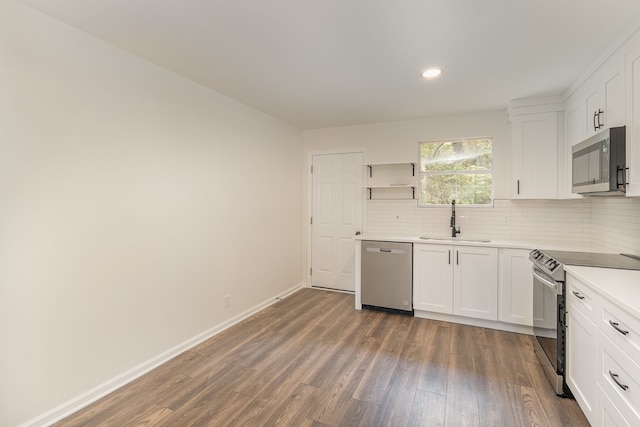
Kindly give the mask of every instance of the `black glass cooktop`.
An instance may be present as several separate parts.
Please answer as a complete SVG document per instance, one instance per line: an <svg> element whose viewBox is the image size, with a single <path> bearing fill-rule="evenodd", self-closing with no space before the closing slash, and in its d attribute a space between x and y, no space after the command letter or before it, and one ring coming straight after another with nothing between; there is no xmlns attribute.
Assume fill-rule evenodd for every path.
<svg viewBox="0 0 640 427"><path fill-rule="evenodd" d="M640 259L635 257L622 254L600 253L577 252L563 251L552 251L544 250L544 253L552 257L561 263L567 265L606 268L626 269L633 270L640 270Z"/></svg>

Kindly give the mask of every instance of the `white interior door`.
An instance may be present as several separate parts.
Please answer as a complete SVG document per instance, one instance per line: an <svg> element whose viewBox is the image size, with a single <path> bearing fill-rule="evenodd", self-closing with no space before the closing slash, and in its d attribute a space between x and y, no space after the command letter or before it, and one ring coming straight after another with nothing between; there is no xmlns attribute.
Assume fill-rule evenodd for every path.
<svg viewBox="0 0 640 427"><path fill-rule="evenodd" d="M314 155L312 161L312 205L311 286L350 291L355 291L355 243L352 236L362 229L362 153L348 153L344 154Z"/></svg>

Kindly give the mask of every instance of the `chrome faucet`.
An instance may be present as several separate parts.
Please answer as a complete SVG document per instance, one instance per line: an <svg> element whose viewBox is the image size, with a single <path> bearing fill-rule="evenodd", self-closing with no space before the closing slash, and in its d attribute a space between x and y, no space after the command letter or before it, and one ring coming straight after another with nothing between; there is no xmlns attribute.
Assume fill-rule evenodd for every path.
<svg viewBox="0 0 640 427"><path fill-rule="evenodd" d="M455 200L456 199L452 200L452 212L450 222L450 226L452 230L452 237L456 238L457 234L461 234L460 227L456 227L456 223L455 204Z"/></svg>

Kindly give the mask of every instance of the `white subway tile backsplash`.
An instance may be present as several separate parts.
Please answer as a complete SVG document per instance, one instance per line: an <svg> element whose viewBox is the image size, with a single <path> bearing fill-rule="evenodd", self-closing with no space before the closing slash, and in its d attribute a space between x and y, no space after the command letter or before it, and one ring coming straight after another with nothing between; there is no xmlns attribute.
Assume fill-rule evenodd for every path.
<svg viewBox="0 0 640 427"><path fill-rule="evenodd" d="M581 246L595 250L629 253L640 255L640 199L622 198L595 198L591 199L556 200L495 200L493 208L476 208L456 206L457 224L461 227L462 235L499 240L512 240L538 242L555 242ZM366 207L367 232L374 234L423 235L445 236L450 234L449 221L451 212L450 207L418 208L416 201L393 201L369 200Z"/></svg>

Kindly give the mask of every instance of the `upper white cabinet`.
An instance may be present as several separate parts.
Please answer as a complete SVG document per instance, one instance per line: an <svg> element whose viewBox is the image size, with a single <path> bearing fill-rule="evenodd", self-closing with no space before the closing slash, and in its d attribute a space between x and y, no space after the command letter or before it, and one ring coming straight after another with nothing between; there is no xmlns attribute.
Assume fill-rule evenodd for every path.
<svg viewBox="0 0 640 427"><path fill-rule="evenodd" d="M587 106L584 97L584 93L581 91L575 93L567 99L565 106L566 139L568 143L567 147L570 153L572 147L587 138Z"/></svg>
<svg viewBox="0 0 640 427"><path fill-rule="evenodd" d="M623 58L620 56L616 56L602 66L587 83L586 88L586 97L585 101L586 107L586 138L606 128L623 125L625 120L625 74Z"/></svg>
<svg viewBox="0 0 640 427"><path fill-rule="evenodd" d="M640 196L640 40L637 36L635 46L630 48L626 55L626 91L627 95L626 102L626 135L627 165L628 169L627 182L627 196Z"/></svg>
<svg viewBox="0 0 640 427"><path fill-rule="evenodd" d="M604 64L568 97L565 104L566 135L567 147L570 153L572 147L585 139L606 128L624 125L625 121L625 72L624 59L621 55L617 55Z"/></svg>
<svg viewBox="0 0 640 427"><path fill-rule="evenodd" d="M627 196L640 196L640 31L623 44L612 48L608 59L596 67L594 72L583 82L572 90L565 103L566 140L566 151L560 154L567 160L561 165L560 173L564 169L568 171L566 175L570 178L571 164L571 148L575 145L596 133L607 128L622 126L626 126L627 190ZM560 187L561 198L564 189Z"/></svg>
<svg viewBox="0 0 640 427"><path fill-rule="evenodd" d="M571 173L572 167L572 147L582 141L586 139L587 131L587 106L582 91L574 93L571 97L567 99L565 106L565 123L566 135L561 144L561 149L558 160L558 175L559 179L558 186L558 192L559 198L578 198L582 196L571 193L572 181L572 177Z"/></svg>
<svg viewBox="0 0 640 427"><path fill-rule="evenodd" d="M558 199L558 170L559 138L562 134L564 116L562 112L564 107L560 101L555 99L545 99L541 100L523 100L510 102L508 110L512 131L512 199Z"/></svg>

